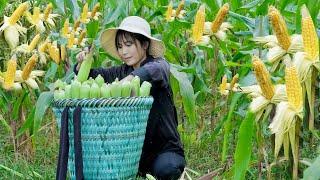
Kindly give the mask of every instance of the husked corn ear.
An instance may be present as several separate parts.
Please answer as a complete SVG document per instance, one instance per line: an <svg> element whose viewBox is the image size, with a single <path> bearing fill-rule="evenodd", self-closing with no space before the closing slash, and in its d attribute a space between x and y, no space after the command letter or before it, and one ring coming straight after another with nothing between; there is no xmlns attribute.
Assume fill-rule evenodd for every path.
<svg viewBox="0 0 320 180"><path fill-rule="evenodd" d="M40 39L40 34L37 34L33 39L29 45L28 47L28 51L33 51L31 50L35 49L36 46Z"/></svg>
<svg viewBox="0 0 320 180"><path fill-rule="evenodd" d="M172 14L173 10L173 7L172 2L171 0L167 8L166 15L166 21L170 21L171 19Z"/></svg>
<svg viewBox="0 0 320 180"><path fill-rule="evenodd" d="M23 80L27 80L28 79L31 72L35 66L38 58L39 57L35 54L33 54L31 58L28 61L23 69L22 74L22 78Z"/></svg>
<svg viewBox="0 0 320 180"><path fill-rule="evenodd" d="M49 3L46 8L44 12L44 20L47 20L49 16L49 15L52 11L53 6L52 3Z"/></svg>
<svg viewBox="0 0 320 180"><path fill-rule="evenodd" d="M51 45L53 44L49 43L47 45L50 57L58 64L59 64L60 60L60 52L56 45Z"/></svg>
<svg viewBox="0 0 320 180"><path fill-rule="evenodd" d="M33 13L32 17L34 22L39 22L40 20L40 8L38 7L34 7L33 12Z"/></svg>
<svg viewBox="0 0 320 180"><path fill-rule="evenodd" d="M269 14L270 21L276 36L279 44L284 50L288 50L291 44L291 40L288 32L286 24L283 18L280 13L275 7L271 6L269 8L268 16Z"/></svg>
<svg viewBox="0 0 320 180"><path fill-rule="evenodd" d="M47 48L47 43L49 42L45 42L39 45L39 51L43 53L45 52Z"/></svg>
<svg viewBox="0 0 320 180"><path fill-rule="evenodd" d="M83 8L83 10L81 14L81 20L80 18L81 22L86 23L87 22L88 12L88 3L86 3Z"/></svg>
<svg viewBox="0 0 320 180"><path fill-rule="evenodd" d="M65 38L69 32L69 19L67 18L64 23L64 25L62 29L62 33Z"/></svg>
<svg viewBox="0 0 320 180"><path fill-rule="evenodd" d="M178 17L181 11L182 9L183 11L185 0L181 0L176 10L175 15L177 17Z"/></svg>
<svg viewBox="0 0 320 180"><path fill-rule="evenodd" d="M66 57L66 49L65 45L61 45L60 50L61 56L61 60L64 61Z"/></svg>
<svg viewBox="0 0 320 180"><path fill-rule="evenodd" d="M193 27L192 36L195 43L201 42L200 41L204 31L205 17L205 6L203 5L201 5L195 17L195 21Z"/></svg>
<svg viewBox="0 0 320 180"><path fill-rule="evenodd" d="M84 38L85 38L86 34L86 30L83 30L81 33L77 43L79 46Z"/></svg>
<svg viewBox="0 0 320 180"><path fill-rule="evenodd" d="M75 39L74 36L74 32L71 32L69 38L68 39L68 43L67 47L70 48L72 48L74 44Z"/></svg>
<svg viewBox="0 0 320 180"><path fill-rule="evenodd" d="M91 14L91 18L93 18L99 10L100 7L100 3L98 2L94 7Z"/></svg>
<svg viewBox="0 0 320 180"><path fill-rule="evenodd" d="M319 38L318 38L314 24L307 8L305 5L303 5L301 10L302 16L302 34L303 40L304 50L309 58L312 60L315 60L319 55Z"/></svg>
<svg viewBox="0 0 320 180"><path fill-rule="evenodd" d="M238 82L239 78L239 74L235 74L237 75L234 75L230 84L230 90L232 90L232 89L237 82Z"/></svg>
<svg viewBox="0 0 320 180"><path fill-rule="evenodd" d="M256 78L264 96L269 100L271 100L274 95L275 92L274 87L271 81L269 72L267 70L264 64L258 57L254 56L253 59L253 66L255 73Z"/></svg>
<svg viewBox="0 0 320 180"><path fill-rule="evenodd" d="M228 13L229 9L229 4L227 3L223 5L219 10L213 22L212 21L211 29L213 33L216 33L220 27Z"/></svg>
<svg viewBox="0 0 320 180"><path fill-rule="evenodd" d="M15 58L10 59L7 63L7 71L5 72L4 79L4 89L8 90L9 89L13 86L14 82L15 76L16 71L17 63Z"/></svg>
<svg viewBox="0 0 320 180"><path fill-rule="evenodd" d="M223 76L219 89L220 87L220 92L222 92L226 90L227 86L227 76L225 75Z"/></svg>
<svg viewBox="0 0 320 180"><path fill-rule="evenodd" d="M80 20L79 19L75 21L77 22L74 23L73 31L74 30L75 32L80 25Z"/></svg>
<svg viewBox="0 0 320 180"><path fill-rule="evenodd" d="M295 66L288 67L288 65L285 70L285 76L286 88L287 96L289 104L297 110L299 110L302 106L303 102L302 95L302 89Z"/></svg>
<svg viewBox="0 0 320 180"><path fill-rule="evenodd" d="M9 20L10 25L14 25L20 18L23 14L28 8L29 6L28 2L27 2L20 4L18 7L13 13L10 17Z"/></svg>

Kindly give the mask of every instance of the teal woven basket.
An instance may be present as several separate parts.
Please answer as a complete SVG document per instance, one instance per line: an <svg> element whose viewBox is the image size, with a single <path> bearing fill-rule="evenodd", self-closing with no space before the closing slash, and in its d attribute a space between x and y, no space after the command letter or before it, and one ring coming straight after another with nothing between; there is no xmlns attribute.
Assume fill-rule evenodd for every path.
<svg viewBox="0 0 320 180"><path fill-rule="evenodd" d="M67 105L70 109L68 122L69 138L70 142L68 160L68 169L71 179L75 179L74 143L73 140L73 110L78 106L82 106L81 119L81 133L82 145L83 167L84 179L134 179L138 171L138 167L144 141L148 117L153 101L153 97L130 97L128 98L89 99L69 99L54 101L53 106L53 110L56 116L57 122L59 129L61 125L61 116L64 109Z"/></svg>

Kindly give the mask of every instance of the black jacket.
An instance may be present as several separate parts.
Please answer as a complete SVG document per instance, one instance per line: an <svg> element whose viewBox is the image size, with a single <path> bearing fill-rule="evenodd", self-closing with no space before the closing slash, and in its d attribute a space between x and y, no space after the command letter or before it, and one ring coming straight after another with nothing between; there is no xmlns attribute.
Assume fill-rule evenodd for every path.
<svg viewBox="0 0 320 180"><path fill-rule="evenodd" d="M176 109L173 102L173 94L170 85L169 80L170 68L169 64L165 59L161 58L156 59L150 56L140 64L140 68L135 69L131 66L124 64L105 69L103 68L91 69L89 76L94 78L100 74L104 78L106 82L111 83L118 77L120 80L131 74L139 76L142 82L145 81L151 82L152 86L150 94L154 97L154 102L150 111L142 153L139 168L140 172L148 172L150 169L154 159L158 154L169 151L178 153L184 157L184 153L177 129L178 123ZM74 67L74 73L78 73Z"/></svg>

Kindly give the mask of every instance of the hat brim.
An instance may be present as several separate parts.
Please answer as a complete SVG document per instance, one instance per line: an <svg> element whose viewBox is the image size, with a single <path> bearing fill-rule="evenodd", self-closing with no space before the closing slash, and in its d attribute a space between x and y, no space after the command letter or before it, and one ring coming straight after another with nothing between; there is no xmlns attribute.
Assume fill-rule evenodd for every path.
<svg viewBox="0 0 320 180"><path fill-rule="evenodd" d="M165 47L162 41L147 34L136 31L134 29L128 30L130 29L118 28L109 28L102 32L101 36L100 37L100 43L102 48L108 53L115 58L120 59L115 43L115 40L116 34L118 30L122 30L143 35L150 39L149 51L149 55L153 56L154 58L163 57L163 55L165 51Z"/></svg>

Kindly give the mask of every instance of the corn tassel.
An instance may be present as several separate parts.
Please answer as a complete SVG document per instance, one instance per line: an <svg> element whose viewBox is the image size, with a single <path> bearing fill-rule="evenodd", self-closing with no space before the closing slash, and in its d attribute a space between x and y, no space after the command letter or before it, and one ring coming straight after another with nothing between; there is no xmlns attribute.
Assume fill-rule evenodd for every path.
<svg viewBox="0 0 320 180"><path fill-rule="evenodd" d="M184 6L185 0L181 0L176 10L175 15L177 18L182 10L183 10Z"/></svg>
<svg viewBox="0 0 320 180"><path fill-rule="evenodd" d="M34 50L36 46L40 39L40 34L37 34L33 39L30 44L29 43L28 50L29 52L33 50L33 48Z"/></svg>
<svg viewBox="0 0 320 180"><path fill-rule="evenodd" d="M314 24L308 10L305 5L304 5L301 10L302 16L302 33L304 49L309 59L314 60L319 56L319 38L318 38Z"/></svg>
<svg viewBox="0 0 320 180"><path fill-rule="evenodd" d="M23 69L22 74L22 78L23 80L27 80L29 77L31 72L35 66L38 58L39 57L35 54L33 54L31 58L28 61Z"/></svg>
<svg viewBox="0 0 320 180"><path fill-rule="evenodd" d="M81 33L77 43L79 46L84 38L85 38L86 34L86 30L83 30Z"/></svg>
<svg viewBox="0 0 320 180"><path fill-rule="evenodd" d="M263 95L269 100L271 100L274 95L275 92L274 87L271 81L269 72L267 70L264 64L258 57L254 56L253 59L253 66L255 73L256 78L261 89Z"/></svg>
<svg viewBox="0 0 320 180"><path fill-rule="evenodd" d="M303 102L302 95L302 89L298 76L296 69L294 66L290 66L292 67L286 67L285 72L285 74L286 90L289 104L293 107L298 111L302 106Z"/></svg>
<svg viewBox="0 0 320 180"><path fill-rule="evenodd" d="M269 14L270 21L274 30L276 36L279 44L284 50L288 50L291 44L291 40L288 32L286 24L283 18L280 13L275 7L271 6L269 8L268 16Z"/></svg>
<svg viewBox="0 0 320 180"><path fill-rule="evenodd" d="M219 29L225 18L226 17L229 10L229 4L227 3L223 5L219 10L213 22L212 21L211 29L213 33L216 33Z"/></svg>
<svg viewBox="0 0 320 180"><path fill-rule="evenodd" d="M96 14L99 10L100 6L100 3L97 3L94 7L91 14L91 18L94 18Z"/></svg>
<svg viewBox="0 0 320 180"><path fill-rule="evenodd" d="M170 21L172 16L173 8L172 2L171 0L167 8L166 15L166 21Z"/></svg>
<svg viewBox="0 0 320 180"><path fill-rule="evenodd" d="M49 15L52 11L53 6L52 3L49 3L46 8L44 12L44 20L47 20L49 16Z"/></svg>
<svg viewBox="0 0 320 180"><path fill-rule="evenodd" d="M13 58L7 62L7 71L5 72L4 81L4 89L9 90L14 84L15 75L16 71L17 63L15 58Z"/></svg>
<svg viewBox="0 0 320 180"><path fill-rule="evenodd" d="M18 7L13 13L10 17L9 19L9 23L10 25L14 25L20 18L23 14L28 8L29 6L28 2L24 2L26 3L23 3L20 5Z"/></svg>
<svg viewBox="0 0 320 180"><path fill-rule="evenodd" d="M204 31L205 15L205 6L203 5L201 5L195 17L195 22L193 26L192 37L195 43L198 43L200 41Z"/></svg>

